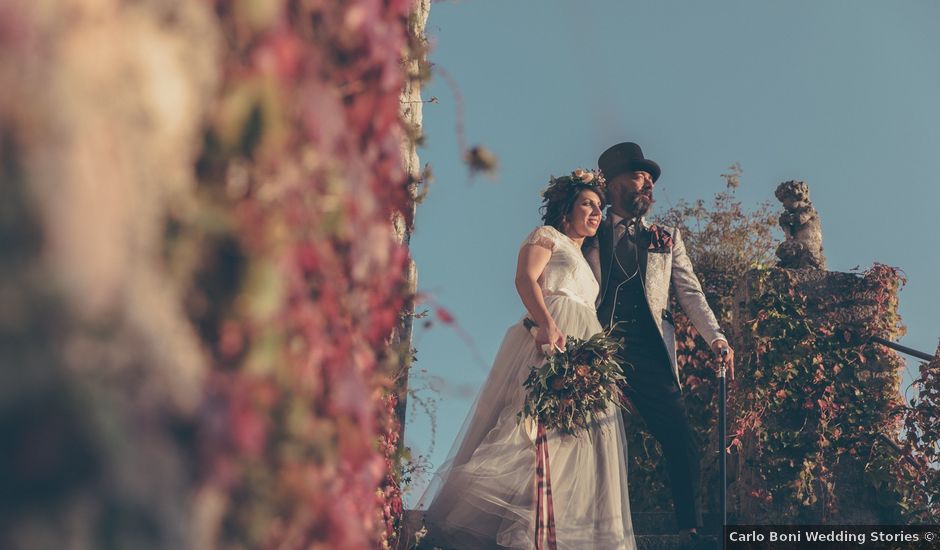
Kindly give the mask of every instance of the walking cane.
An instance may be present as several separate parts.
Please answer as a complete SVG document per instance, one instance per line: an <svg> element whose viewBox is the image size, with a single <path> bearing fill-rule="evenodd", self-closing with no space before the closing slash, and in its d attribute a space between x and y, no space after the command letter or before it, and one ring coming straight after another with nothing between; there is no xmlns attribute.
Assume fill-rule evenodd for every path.
<svg viewBox="0 0 940 550"><path fill-rule="evenodd" d="M726 493L727 483L726 460L726 441L727 437L726 416L726 400L727 394L726 377L728 350L727 348L721 348L721 355L722 361L718 370L719 394L718 444L720 456L719 466L720 470L719 474L720 484L720 507L722 547L725 548L725 528L727 525L727 506Z"/></svg>

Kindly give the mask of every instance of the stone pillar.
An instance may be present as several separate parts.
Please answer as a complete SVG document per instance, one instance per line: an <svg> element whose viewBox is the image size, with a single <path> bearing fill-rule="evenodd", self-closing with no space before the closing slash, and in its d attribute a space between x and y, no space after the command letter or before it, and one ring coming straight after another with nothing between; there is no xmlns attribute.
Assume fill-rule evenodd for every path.
<svg viewBox="0 0 940 550"><path fill-rule="evenodd" d="M427 184L421 180L425 177L421 167L417 149L422 131L423 110L422 85L427 69L425 28L430 8L430 0L416 0L409 24L409 28L412 45L411 57L407 60L407 76L401 96L401 115L407 131L402 144L402 156L405 168L411 179L408 191L412 201L410 213L404 216L397 214L393 220L398 241L407 246L410 242L416 210L416 198L419 186ZM403 445L408 386L408 370L411 365L412 354L411 350L414 302L412 297L404 305L400 324L392 337L392 346L398 350L401 363L396 376L396 390L398 394L396 413L401 430L399 448ZM417 289L417 268L412 258L408 259L408 294L413 297Z"/></svg>

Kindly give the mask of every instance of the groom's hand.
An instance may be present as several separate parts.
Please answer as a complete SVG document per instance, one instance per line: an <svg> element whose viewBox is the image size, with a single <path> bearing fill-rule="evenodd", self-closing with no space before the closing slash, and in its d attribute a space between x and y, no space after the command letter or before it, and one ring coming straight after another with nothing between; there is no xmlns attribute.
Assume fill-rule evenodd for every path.
<svg viewBox="0 0 940 550"><path fill-rule="evenodd" d="M728 370L730 380L734 380L734 352L725 339L717 339L712 343L711 347L718 359L719 363L724 363ZM727 350L727 355L723 355L722 350Z"/></svg>

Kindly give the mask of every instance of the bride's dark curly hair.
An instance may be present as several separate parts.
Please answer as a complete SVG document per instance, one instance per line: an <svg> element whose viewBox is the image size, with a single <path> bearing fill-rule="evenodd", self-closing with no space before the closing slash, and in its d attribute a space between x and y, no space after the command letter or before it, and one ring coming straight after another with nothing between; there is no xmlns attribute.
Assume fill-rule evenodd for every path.
<svg viewBox="0 0 940 550"><path fill-rule="evenodd" d="M563 232L563 225L567 214L571 212L575 202L582 191L587 190L594 191L600 197L602 210L606 203L606 183L600 171L588 171L579 169L572 172L570 176L551 177L549 184L541 193L543 203L539 210L542 215L543 225L549 225Z"/></svg>

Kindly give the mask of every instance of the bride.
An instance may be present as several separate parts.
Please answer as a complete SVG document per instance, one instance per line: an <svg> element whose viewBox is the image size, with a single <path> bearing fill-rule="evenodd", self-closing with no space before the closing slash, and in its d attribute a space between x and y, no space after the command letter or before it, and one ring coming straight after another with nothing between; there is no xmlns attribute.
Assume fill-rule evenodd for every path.
<svg viewBox="0 0 940 550"><path fill-rule="evenodd" d="M433 477L418 506L427 509L424 520L429 533L422 546L459 549L535 548L536 488L535 436L530 423L516 420L525 399L523 383L532 367L541 365L545 359L540 349L564 348L566 335L585 339L601 331L594 305L600 288L580 249L585 240L593 238L599 226L604 199L603 178L596 172L577 170L570 176L552 178L543 195L542 217L544 225L535 229L523 242L519 254L515 284L528 315L539 326L533 337L521 320L508 329L487 379L468 416L446 462ZM624 431L619 410L611 402L596 423L574 437L549 430L547 438L557 549L635 549L628 497Z"/></svg>

